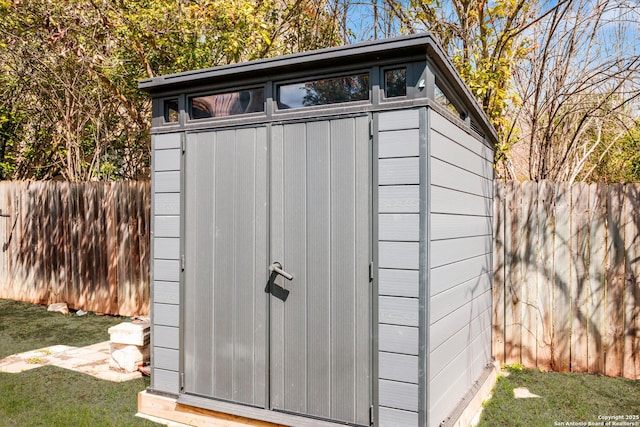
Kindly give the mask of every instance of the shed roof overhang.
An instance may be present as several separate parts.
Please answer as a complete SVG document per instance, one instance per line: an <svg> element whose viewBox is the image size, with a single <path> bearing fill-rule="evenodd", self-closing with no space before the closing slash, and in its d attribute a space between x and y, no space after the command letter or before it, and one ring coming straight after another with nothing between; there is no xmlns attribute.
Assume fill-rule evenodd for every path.
<svg viewBox="0 0 640 427"><path fill-rule="evenodd" d="M229 82L229 86L235 82L269 76L274 76L294 70L298 73L308 71L314 74L321 70L344 65L346 61L355 67L359 64L369 63L402 57L415 56L423 56L436 65L451 88L465 105L491 143L495 145L498 141L498 135L480 106L457 72L441 46L430 33L426 32L408 36L365 42L349 45L334 47L258 60L160 76L139 81L139 88L147 92L153 97L180 90L213 83Z"/></svg>

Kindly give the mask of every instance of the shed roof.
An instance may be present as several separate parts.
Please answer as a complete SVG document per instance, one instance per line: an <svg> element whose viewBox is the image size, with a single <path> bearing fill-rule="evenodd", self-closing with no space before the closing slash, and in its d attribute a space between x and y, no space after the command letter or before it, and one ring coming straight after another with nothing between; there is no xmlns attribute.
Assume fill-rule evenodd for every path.
<svg viewBox="0 0 640 427"><path fill-rule="evenodd" d="M426 32L408 36L379 40L328 48L258 60L172 74L141 80L138 87L153 96L172 91L212 82L233 81L253 78L261 76L272 76L293 70L300 71L317 71L320 67L325 69L344 64L347 58L352 65L403 56L426 54L428 59L435 63L447 82L456 93L492 143L497 143L498 135L480 106L453 66L436 39L430 33Z"/></svg>

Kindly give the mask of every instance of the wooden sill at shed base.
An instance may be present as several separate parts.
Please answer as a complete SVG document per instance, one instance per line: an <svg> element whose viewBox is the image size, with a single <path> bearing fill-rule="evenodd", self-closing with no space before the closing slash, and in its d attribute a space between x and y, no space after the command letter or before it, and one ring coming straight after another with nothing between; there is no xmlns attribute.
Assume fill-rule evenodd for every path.
<svg viewBox="0 0 640 427"><path fill-rule="evenodd" d="M166 420L191 426L206 427L286 427L281 425L218 412L179 404L173 398L152 394L143 391L138 394L138 410L140 414Z"/></svg>

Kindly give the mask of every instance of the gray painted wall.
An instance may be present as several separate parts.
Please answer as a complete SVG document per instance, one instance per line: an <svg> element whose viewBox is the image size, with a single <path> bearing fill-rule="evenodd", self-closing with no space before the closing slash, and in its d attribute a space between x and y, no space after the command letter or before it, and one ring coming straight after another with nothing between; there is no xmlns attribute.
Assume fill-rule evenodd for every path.
<svg viewBox="0 0 640 427"><path fill-rule="evenodd" d="M181 132L152 136L153 173L152 198L152 228L153 254L151 270L152 288L152 300L151 351L152 364L151 389L158 391L175 394L179 393L179 355L180 333L179 328L180 306L180 194Z"/></svg>
<svg viewBox="0 0 640 427"><path fill-rule="evenodd" d="M429 109L429 124L428 139L430 146L429 172L431 181L430 194L430 228L429 365L428 379L429 383L428 410L429 426L437 426L448 417L481 374L482 370L491 359L491 261L492 237L493 153L489 148L436 111Z"/></svg>
<svg viewBox="0 0 640 427"><path fill-rule="evenodd" d="M379 426L418 426L418 356L419 234L419 129L420 125L418 109L379 113L377 117L378 123L378 275L378 321L379 351L378 358Z"/></svg>

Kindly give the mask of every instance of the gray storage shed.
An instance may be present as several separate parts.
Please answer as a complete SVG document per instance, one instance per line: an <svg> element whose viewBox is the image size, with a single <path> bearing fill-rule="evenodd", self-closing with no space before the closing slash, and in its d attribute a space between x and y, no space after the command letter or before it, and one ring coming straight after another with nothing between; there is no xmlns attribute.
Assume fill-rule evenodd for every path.
<svg viewBox="0 0 640 427"><path fill-rule="evenodd" d="M435 426L455 420L457 408L473 390L491 361L491 314L493 158L497 134L435 40L427 33L158 77L140 82L140 88L150 93L153 100L152 157L152 378L146 394L174 398L180 408L195 408L286 425L305 426L341 424L387 426Z"/></svg>

